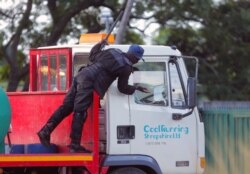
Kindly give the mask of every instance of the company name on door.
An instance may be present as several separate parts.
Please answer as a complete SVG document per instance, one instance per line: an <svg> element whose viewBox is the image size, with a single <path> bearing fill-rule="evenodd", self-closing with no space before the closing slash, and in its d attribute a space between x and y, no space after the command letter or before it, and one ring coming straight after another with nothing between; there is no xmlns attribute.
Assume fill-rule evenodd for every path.
<svg viewBox="0 0 250 174"><path fill-rule="evenodd" d="M144 138L147 139L153 140L166 139L179 139L188 134L189 134L189 129L188 127L184 127L179 125L175 126L159 125L153 125L155 126L149 125L144 125Z"/></svg>

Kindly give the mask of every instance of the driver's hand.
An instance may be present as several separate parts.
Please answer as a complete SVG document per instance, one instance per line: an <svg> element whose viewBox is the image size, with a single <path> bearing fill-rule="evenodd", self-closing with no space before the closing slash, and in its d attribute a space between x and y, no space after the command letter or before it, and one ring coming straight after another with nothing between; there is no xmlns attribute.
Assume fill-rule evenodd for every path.
<svg viewBox="0 0 250 174"><path fill-rule="evenodd" d="M100 43L102 46L109 45L107 41L107 39L106 41L105 39L100 42Z"/></svg>
<svg viewBox="0 0 250 174"><path fill-rule="evenodd" d="M146 93L150 93L150 91L146 88L141 86L137 86L136 89L136 90Z"/></svg>

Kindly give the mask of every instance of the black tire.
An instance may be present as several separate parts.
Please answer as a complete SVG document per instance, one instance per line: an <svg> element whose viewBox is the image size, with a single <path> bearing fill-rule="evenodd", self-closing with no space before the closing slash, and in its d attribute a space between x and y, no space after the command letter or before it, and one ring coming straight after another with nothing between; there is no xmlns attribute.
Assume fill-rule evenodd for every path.
<svg viewBox="0 0 250 174"><path fill-rule="evenodd" d="M124 168L119 168L114 170L109 173L110 174L147 174L147 173L140 169L135 167L122 167Z"/></svg>

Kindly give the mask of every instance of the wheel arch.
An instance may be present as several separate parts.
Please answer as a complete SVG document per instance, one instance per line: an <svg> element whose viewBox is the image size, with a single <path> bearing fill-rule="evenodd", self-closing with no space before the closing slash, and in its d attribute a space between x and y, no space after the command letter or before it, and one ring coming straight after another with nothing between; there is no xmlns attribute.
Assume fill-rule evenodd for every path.
<svg viewBox="0 0 250 174"><path fill-rule="evenodd" d="M103 164L103 166L106 166L110 168L111 169L110 167L115 168L120 167L133 166L138 167L141 169L154 171L157 174L162 174L162 172L156 160L153 158L149 156L143 155L109 155L105 157Z"/></svg>

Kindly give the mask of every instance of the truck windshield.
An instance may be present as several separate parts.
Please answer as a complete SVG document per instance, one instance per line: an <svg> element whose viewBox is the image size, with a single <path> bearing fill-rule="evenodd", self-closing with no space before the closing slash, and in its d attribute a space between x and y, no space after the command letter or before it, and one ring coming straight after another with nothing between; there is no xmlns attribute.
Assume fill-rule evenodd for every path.
<svg viewBox="0 0 250 174"><path fill-rule="evenodd" d="M135 86L139 86L146 87L149 91L149 93L144 93L136 90L134 94L134 101L139 104L155 105L160 106L167 106L168 104L167 90L166 73L166 66L165 62L144 62L142 63L138 63L134 66L133 81L133 82Z"/></svg>

